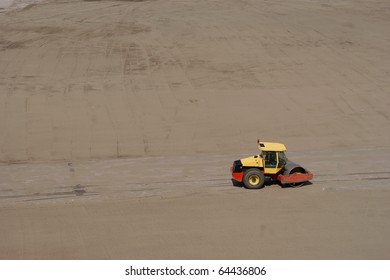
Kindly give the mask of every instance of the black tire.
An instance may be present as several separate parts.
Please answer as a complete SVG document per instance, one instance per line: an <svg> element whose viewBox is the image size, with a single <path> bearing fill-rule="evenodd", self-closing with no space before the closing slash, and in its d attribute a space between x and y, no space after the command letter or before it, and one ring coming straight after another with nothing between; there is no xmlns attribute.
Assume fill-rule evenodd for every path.
<svg viewBox="0 0 390 280"><path fill-rule="evenodd" d="M247 189L259 189L263 187L265 182L265 178L263 173L259 169L255 168L251 168L246 171L243 177L243 181L244 185Z"/></svg>

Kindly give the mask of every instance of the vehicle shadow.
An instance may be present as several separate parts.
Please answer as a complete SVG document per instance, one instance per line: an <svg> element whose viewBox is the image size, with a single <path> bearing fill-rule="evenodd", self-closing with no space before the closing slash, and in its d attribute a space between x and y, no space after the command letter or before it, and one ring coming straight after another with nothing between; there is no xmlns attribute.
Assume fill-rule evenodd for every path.
<svg viewBox="0 0 390 280"><path fill-rule="evenodd" d="M276 180L266 179L264 185L261 189L265 187L267 187L277 185L284 189L293 188L300 188L312 185L313 183L309 181L294 185L292 184L283 184ZM240 183L232 180L232 183L234 187L241 188L245 188L243 183Z"/></svg>

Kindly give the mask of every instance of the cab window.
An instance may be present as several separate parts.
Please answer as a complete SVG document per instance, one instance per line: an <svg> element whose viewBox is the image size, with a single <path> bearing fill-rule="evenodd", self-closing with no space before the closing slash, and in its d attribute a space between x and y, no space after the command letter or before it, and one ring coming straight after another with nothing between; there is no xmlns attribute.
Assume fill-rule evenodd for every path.
<svg viewBox="0 0 390 280"><path fill-rule="evenodd" d="M278 166L276 167L281 168L285 165L286 161L286 157L284 152L278 152Z"/></svg>
<svg viewBox="0 0 390 280"><path fill-rule="evenodd" d="M276 152L268 151L266 152L264 152L265 166L267 168L276 168L277 163Z"/></svg>

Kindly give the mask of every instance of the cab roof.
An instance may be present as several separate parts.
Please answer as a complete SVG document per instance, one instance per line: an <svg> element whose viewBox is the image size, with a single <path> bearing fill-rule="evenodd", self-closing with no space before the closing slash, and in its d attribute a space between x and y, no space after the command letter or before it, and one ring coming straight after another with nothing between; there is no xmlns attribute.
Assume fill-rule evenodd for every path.
<svg viewBox="0 0 390 280"><path fill-rule="evenodd" d="M269 142L260 142L258 146L260 150L265 151L278 151L276 152L282 151L286 151L286 148L284 144Z"/></svg>

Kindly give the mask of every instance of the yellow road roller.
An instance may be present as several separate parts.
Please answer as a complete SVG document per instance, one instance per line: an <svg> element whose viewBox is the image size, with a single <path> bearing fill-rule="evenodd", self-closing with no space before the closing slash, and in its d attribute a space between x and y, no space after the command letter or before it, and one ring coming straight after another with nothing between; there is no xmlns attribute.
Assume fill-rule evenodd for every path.
<svg viewBox="0 0 390 280"><path fill-rule="evenodd" d="M259 189L264 187L265 181L278 182L284 186L298 187L308 182L313 178L313 174L301 166L287 159L286 154L286 148L284 144L269 142L261 142L257 139L257 144L260 151L260 154L234 161L232 167L231 167L232 181L235 186L243 186L248 189Z"/></svg>

